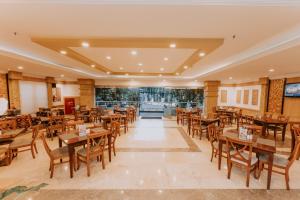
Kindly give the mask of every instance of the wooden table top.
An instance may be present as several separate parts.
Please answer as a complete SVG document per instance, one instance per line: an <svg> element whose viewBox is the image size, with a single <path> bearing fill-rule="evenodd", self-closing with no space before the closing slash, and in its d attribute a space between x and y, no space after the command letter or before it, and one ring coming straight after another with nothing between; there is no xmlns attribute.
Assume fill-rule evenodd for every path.
<svg viewBox="0 0 300 200"><path fill-rule="evenodd" d="M254 148L265 151L269 152L276 153L276 147L275 142L276 141L267 139L256 137L258 136L253 136L253 139L251 140L253 143L253 148ZM229 130L225 131L222 135L219 136L219 140L222 141L226 141L226 137L231 138L236 140L245 141L251 141L249 140L245 140L239 139L238 131L235 129L231 130Z"/></svg>
<svg viewBox="0 0 300 200"><path fill-rule="evenodd" d="M278 119L264 118L254 118L254 121L268 124L276 124L283 125L287 125L288 123L287 121L283 121Z"/></svg>
<svg viewBox="0 0 300 200"><path fill-rule="evenodd" d="M87 140L87 136L79 136L79 132L77 130L73 130L71 131L67 131L62 134L58 136L60 140L61 140L66 144L72 144L80 142ZM91 133L101 133L109 135L110 133L110 131L102 128L92 128L94 129L90 129Z"/></svg>
<svg viewBox="0 0 300 200"><path fill-rule="evenodd" d="M2 130L2 134L0 134L0 139L8 139L17 137L17 136L25 131L25 128L18 128L20 129L6 130Z"/></svg>

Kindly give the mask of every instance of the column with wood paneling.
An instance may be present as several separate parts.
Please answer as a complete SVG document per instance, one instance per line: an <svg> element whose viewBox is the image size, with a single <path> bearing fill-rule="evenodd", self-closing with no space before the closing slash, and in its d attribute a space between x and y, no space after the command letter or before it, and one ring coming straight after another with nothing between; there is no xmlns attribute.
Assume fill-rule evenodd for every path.
<svg viewBox="0 0 300 200"><path fill-rule="evenodd" d="M268 77L264 77L259 79L259 82L261 86L260 104L260 106L259 112L262 116L267 110L268 99L269 93L268 95L269 85L269 79Z"/></svg>
<svg viewBox="0 0 300 200"><path fill-rule="evenodd" d="M51 108L53 105L53 97L52 88L52 84L56 83L54 77L46 77L45 80L47 85L47 89L48 103L48 108Z"/></svg>
<svg viewBox="0 0 300 200"><path fill-rule="evenodd" d="M84 105L90 108L95 106L95 100L94 102L95 96L95 81L92 79L78 79L78 82L80 86L80 105L84 106Z"/></svg>
<svg viewBox="0 0 300 200"><path fill-rule="evenodd" d="M218 98L218 89L220 85L220 81L205 81L204 84L204 114L207 114L213 112L213 108L217 106Z"/></svg>
<svg viewBox="0 0 300 200"><path fill-rule="evenodd" d="M10 108L13 108L20 109L20 96L19 81L22 80L22 73L20 72L13 71L9 71L8 74L8 82L9 88L8 86L9 92L9 100Z"/></svg>

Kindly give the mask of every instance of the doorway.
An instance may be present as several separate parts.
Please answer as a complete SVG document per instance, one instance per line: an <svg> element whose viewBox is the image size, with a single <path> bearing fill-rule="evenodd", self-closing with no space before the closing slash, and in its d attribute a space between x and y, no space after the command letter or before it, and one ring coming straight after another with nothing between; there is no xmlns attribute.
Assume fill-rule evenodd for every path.
<svg viewBox="0 0 300 200"><path fill-rule="evenodd" d="M64 98L64 102L65 114L72 114L73 110L75 106L75 98Z"/></svg>

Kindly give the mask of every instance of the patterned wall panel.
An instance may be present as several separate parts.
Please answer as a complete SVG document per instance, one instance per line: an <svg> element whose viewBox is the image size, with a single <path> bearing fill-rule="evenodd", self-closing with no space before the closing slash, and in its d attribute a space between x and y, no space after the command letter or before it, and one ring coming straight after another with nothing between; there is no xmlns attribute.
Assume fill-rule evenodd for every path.
<svg viewBox="0 0 300 200"><path fill-rule="evenodd" d="M271 80L270 85L269 93L268 106L268 112L279 113L281 113L282 108L282 104L284 89L284 79L277 79L275 80Z"/></svg>
<svg viewBox="0 0 300 200"><path fill-rule="evenodd" d="M249 102L249 90L244 90L243 100L243 104L248 104Z"/></svg>
<svg viewBox="0 0 300 200"><path fill-rule="evenodd" d="M241 90L237 90L236 97L236 103L239 104L241 103Z"/></svg>
<svg viewBox="0 0 300 200"><path fill-rule="evenodd" d="M227 90L221 90L221 103L227 103Z"/></svg>
<svg viewBox="0 0 300 200"><path fill-rule="evenodd" d="M259 99L258 95L259 91L257 89L253 89L252 92L252 105L258 105L258 97Z"/></svg>

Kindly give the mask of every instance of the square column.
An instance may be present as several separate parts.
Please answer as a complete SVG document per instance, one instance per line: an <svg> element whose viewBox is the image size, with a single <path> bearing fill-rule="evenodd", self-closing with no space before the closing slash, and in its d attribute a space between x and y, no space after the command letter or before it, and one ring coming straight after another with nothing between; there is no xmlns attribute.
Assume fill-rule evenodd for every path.
<svg viewBox="0 0 300 200"><path fill-rule="evenodd" d="M95 96L95 81L92 79L78 79L78 83L80 86L80 105L83 106L85 105L86 106L89 108L96 106L95 105L95 100L94 102Z"/></svg>
<svg viewBox="0 0 300 200"><path fill-rule="evenodd" d="M213 112L213 108L217 106L218 98L218 89L220 85L220 81L205 81L204 84L204 114L206 115L209 113Z"/></svg>
<svg viewBox="0 0 300 200"><path fill-rule="evenodd" d="M22 74L21 72L11 71L9 71L8 74L9 96L9 100L10 108L13 108L20 109L20 97L19 80L23 80Z"/></svg>

